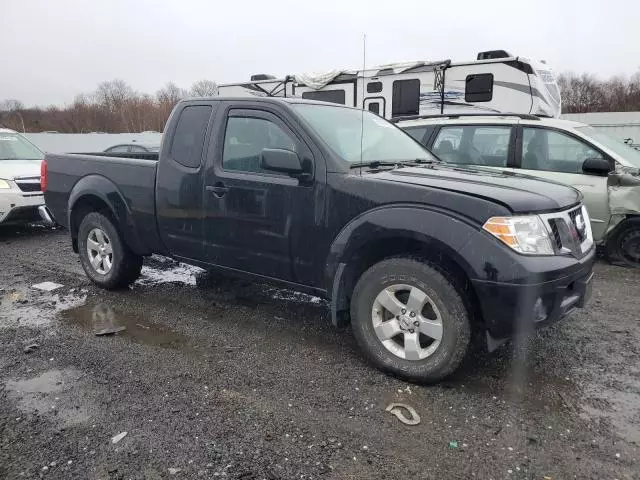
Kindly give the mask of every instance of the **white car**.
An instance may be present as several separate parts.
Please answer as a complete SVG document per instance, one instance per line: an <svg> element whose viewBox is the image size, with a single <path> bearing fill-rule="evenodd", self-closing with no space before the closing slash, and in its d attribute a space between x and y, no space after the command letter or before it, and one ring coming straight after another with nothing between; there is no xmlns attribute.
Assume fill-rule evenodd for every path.
<svg viewBox="0 0 640 480"><path fill-rule="evenodd" d="M594 240L605 248L610 258L620 260L631 266L640 267L640 152L588 125L572 121L528 115L508 114L464 114L460 115L428 116L397 120L397 125L432 151L437 157L448 163L491 168L539 177L570 185L581 191L590 216Z"/></svg>
<svg viewBox="0 0 640 480"><path fill-rule="evenodd" d="M44 158L44 153L20 134L12 130L0 128L0 226L8 224L19 223L40 222L42 218L39 208L45 204L40 185L40 171L41 163Z"/></svg>

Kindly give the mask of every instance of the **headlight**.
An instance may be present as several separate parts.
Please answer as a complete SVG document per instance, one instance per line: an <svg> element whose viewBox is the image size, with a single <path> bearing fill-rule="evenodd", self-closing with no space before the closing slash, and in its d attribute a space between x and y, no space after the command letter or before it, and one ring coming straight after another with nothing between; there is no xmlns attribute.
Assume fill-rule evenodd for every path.
<svg viewBox="0 0 640 480"><path fill-rule="evenodd" d="M1 179L0 180L0 189L10 189L11 187L8 182L7 180Z"/></svg>
<svg viewBox="0 0 640 480"><path fill-rule="evenodd" d="M483 229L496 237L513 249L522 254L537 255L553 255L554 251L550 240L549 233L540 217L536 215L528 216L498 217L492 217L483 225Z"/></svg>

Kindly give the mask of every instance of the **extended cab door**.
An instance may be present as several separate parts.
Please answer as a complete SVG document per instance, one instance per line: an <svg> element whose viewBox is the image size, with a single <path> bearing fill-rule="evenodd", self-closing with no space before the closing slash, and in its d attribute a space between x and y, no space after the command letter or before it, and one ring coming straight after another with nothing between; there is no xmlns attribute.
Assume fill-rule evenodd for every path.
<svg viewBox="0 0 640 480"><path fill-rule="evenodd" d="M324 209L325 165L310 149L296 123L272 105L246 103L240 108L230 104L216 118L216 137L210 149L211 157L205 180L205 248L208 260L212 264L297 283L312 285L322 265L317 265L313 245L317 232L323 228ZM260 154L264 148L295 151L307 167L308 175L291 175L262 170L260 163Z"/></svg>
<svg viewBox="0 0 640 480"><path fill-rule="evenodd" d="M583 162L588 158L607 158L605 154L601 152L581 139L566 132L542 126L522 125L519 133L521 141L518 142L516 163L520 166L519 172L543 178L570 185L582 192L584 196L584 201L590 216L594 239L599 240L603 236L609 222L610 214L608 202L607 177L582 173Z"/></svg>
<svg viewBox="0 0 640 480"><path fill-rule="evenodd" d="M203 261L204 259L202 221L203 215L203 179L205 147L208 143L210 123L218 102L185 103L173 112L165 128L168 136L163 139L156 180L156 211L158 228L162 241L172 255ZM131 181L135 183L134 177Z"/></svg>

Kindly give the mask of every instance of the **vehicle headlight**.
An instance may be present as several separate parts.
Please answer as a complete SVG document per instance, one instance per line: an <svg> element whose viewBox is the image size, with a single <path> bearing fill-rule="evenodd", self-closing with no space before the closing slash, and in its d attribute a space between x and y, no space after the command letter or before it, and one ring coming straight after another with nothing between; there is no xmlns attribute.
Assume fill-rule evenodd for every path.
<svg viewBox="0 0 640 480"><path fill-rule="evenodd" d="M530 215L528 216L492 217L484 223L483 229L498 238L504 243L519 253L533 255L553 255L554 252L549 233L540 217L536 215Z"/></svg>
<svg viewBox="0 0 640 480"><path fill-rule="evenodd" d="M8 182L7 180L1 179L0 180L0 189L10 189L11 187Z"/></svg>

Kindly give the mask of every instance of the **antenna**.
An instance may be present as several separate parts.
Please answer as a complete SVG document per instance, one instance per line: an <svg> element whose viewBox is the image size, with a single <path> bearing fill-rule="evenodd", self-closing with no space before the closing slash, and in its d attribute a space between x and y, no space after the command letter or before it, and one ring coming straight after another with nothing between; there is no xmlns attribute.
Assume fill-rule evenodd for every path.
<svg viewBox="0 0 640 480"><path fill-rule="evenodd" d="M364 99L361 108L361 124L360 155L360 175L362 175L363 150L364 125ZM363 34L363 58L362 81L361 90L363 93L363 100L364 98L364 82L366 66L366 34Z"/></svg>

